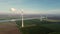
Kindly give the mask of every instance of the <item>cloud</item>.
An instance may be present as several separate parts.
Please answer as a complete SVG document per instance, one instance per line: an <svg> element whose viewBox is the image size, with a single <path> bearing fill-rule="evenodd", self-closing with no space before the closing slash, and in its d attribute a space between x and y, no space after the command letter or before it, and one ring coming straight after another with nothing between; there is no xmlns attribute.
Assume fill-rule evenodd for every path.
<svg viewBox="0 0 60 34"><path fill-rule="evenodd" d="M26 14L39 14L40 12L35 11L31 10L23 10L23 13Z"/></svg>
<svg viewBox="0 0 60 34"><path fill-rule="evenodd" d="M26 9L20 10L22 9L18 10L14 8L11 8L12 11L16 11L16 13L20 14L22 10L24 14L60 14L60 9L48 10L30 10Z"/></svg>
<svg viewBox="0 0 60 34"><path fill-rule="evenodd" d="M30 10L26 9L28 10L23 9L23 13L26 14L59 14L60 12L60 10L59 9L51 10ZM21 9L20 12L21 14ZM18 13L19 13L19 12L18 11Z"/></svg>
<svg viewBox="0 0 60 34"><path fill-rule="evenodd" d="M50 10L44 11L48 14L60 14L60 9L56 9L52 10Z"/></svg>

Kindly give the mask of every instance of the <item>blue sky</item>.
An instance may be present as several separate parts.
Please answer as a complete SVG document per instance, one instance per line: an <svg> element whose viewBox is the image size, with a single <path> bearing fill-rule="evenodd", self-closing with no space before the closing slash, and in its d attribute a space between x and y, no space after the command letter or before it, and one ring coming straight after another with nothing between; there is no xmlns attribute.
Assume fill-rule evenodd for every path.
<svg viewBox="0 0 60 34"><path fill-rule="evenodd" d="M23 9L24 13L27 14L59 14L60 12L60 0L0 0L0 13L12 13L12 11L10 11L10 8Z"/></svg>

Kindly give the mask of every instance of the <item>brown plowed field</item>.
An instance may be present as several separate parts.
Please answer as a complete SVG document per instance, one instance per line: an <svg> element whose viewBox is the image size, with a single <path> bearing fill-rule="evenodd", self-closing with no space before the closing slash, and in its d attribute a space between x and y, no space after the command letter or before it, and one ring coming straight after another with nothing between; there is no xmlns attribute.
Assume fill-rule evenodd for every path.
<svg viewBox="0 0 60 34"><path fill-rule="evenodd" d="M3 23L0 23L0 34L21 34L18 29L15 22L7 22Z"/></svg>

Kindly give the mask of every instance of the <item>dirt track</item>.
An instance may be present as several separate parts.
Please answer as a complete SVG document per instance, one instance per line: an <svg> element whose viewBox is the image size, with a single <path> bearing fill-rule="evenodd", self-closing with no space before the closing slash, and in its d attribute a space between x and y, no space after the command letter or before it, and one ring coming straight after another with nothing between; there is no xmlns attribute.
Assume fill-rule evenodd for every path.
<svg viewBox="0 0 60 34"><path fill-rule="evenodd" d="M4 23L0 23L0 34L21 34L18 29L15 22L8 22Z"/></svg>

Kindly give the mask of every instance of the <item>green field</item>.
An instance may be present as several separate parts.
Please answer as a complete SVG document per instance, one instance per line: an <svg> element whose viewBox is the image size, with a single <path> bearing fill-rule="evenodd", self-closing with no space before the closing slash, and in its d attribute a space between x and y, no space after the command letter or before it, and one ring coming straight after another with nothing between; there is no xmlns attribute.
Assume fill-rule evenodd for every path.
<svg viewBox="0 0 60 34"><path fill-rule="evenodd" d="M23 34L56 34L60 32L60 23L59 25L60 22L57 22L53 21L55 22L49 21L43 21L45 20L41 21L38 19L32 19L30 20L24 20L24 23L25 27L24 28L20 28L21 26L21 21L16 21L16 24L19 26L17 26L22 33L23 31Z"/></svg>

